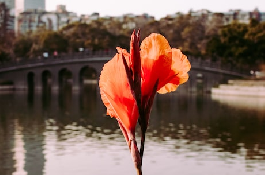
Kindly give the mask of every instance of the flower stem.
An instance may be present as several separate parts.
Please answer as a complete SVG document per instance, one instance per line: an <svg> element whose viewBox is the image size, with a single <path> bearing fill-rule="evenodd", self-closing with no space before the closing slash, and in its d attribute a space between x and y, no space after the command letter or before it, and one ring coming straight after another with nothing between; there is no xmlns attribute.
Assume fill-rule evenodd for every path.
<svg viewBox="0 0 265 175"><path fill-rule="evenodd" d="M137 175L142 175L142 171L141 168L137 168Z"/></svg>
<svg viewBox="0 0 265 175"><path fill-rule="evenodd" d="M141 164L142 162L144 151L145 137L146 130L142 130L141 141L140 154L141 160Z"/></svg>

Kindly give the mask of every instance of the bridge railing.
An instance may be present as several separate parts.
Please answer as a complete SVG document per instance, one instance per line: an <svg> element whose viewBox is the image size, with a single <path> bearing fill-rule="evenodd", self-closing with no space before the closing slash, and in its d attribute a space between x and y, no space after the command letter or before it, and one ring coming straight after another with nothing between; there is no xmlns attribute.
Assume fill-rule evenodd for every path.
<svg viewBox="0 0 265 175"><path fill-rule="evenodd" d="M6 68L11 67L15 67L25 65L36 64L40 63L45 64L55 62L59 60L71 60L86 59L93 58L108 57L112 57L116 54L116 50L104 50L106 51L89 52L85 52L71 53L61 54L57 56L50 56L46 57L40 56L36 58L28 59L18 59L8 62L1 64L0 65L0 70ZM233 72L245 75L249 75L249 71L246 71L242 69L228 65L222 65L220 61L216 61L216 62L209 60L211 59L204 60L192 56L188 56L189 61L191 62L192 68L209 68L213 69L226 71Z"/></svg>
<svg viewBox="0 0 265 175"><path fill-rule="evenodd" d="M42 56L37 57L28 59L22 58L18 58L14 60L6 62L0 64L0 69L3 68L12 67L17 66L31 64L44 63L50 63L54 61L63 60L73 60L94 58L103 57L112 57L115 55L116 51L112 50L109 50L105 51L87 52L70 53L64 54L62 54L55 56L54 55L46 57Z"/></svg>
<svg viewBox="0 0 265 175"><path fill-rule="evenodd" d="M230 64L223 64L219 61L211 61L210 59L204 60L191 56L188 57L188 58L192 66L192 67L203 68L210 68L217 69L225 71L233 72L245 75L249 75L250 73L249 71L242 68L233 66Z"/></svg>

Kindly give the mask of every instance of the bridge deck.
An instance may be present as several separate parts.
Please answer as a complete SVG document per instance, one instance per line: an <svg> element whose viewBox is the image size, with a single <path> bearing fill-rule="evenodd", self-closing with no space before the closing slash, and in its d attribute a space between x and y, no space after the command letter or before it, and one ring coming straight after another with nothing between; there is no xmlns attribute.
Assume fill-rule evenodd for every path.
<svg viewBox="0 0 265 175"><path fill-rule="evenodd" d="M18 61L20 60L9 62L4 64L0 64L0 73L5 72L22 70L23 69L27 69L39 67L46 67L54 65L67 64L80 63L84 62L107 61L111 59L115 54L114 50L109 52L107 52L95 54L91 55L92 54L73 54L62 56L53 57L53 56L46 58L32 59L24 60ZM194 70L199 70L206 71L214 73L218 73L235 76L241 77L245 78L250 76L249 72L248 72L241 70L236 69L230 66L222 66L220 63L216 62L212 62L208 60L203 60L197 59L193 57L188 57L191 63L191 69Z"/></svg>

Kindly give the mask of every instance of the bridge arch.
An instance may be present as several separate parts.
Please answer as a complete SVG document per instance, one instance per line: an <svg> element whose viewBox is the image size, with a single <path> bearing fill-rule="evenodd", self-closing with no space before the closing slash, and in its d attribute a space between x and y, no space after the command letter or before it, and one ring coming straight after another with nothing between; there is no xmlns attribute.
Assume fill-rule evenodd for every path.
<svg viewBox="0 0 265 175"><path fill-rule="evenodd" d="M63 88L69 85L71 85L72 87L73 81L73 74L70 70L66 68L61 68L63 69L59 70L58 74L59 88Z"/></svg>
<svg viewBox="0 0 265 175"><path fill-rule="evenodd" d="M79 78L79 83L80 87L84 86L86 84L93 84L97 83L97 77L98 77L96 69L92 67L88 66L85 66L81 68L78 76Z"/></svg>
<svg viewBox="0 0 265 175"><path fill-rule="evenodd" d="M57 59L33 59L29 62L25 62L10 64L10 66L0 66L0 83L2 87L7 82L13 82L12 87L17 90L24 90L28 89L40 90L46 83L48 86L50 79L52 82L52 90L57 91L62 85L71 83L71 87L75 90L79 90L83 82L91 78L94 79L94 74L97 77L95 83L99 78L100 72L105 63L113 57L114 53L106 55L84 55L86 54L78 55L66 55L65 57L61 57ZM192 65L189 73L190 77L188 81L190 82L185 89L189 88L189 91L197 91L197 79L196 75L199 73L202 73L204 78L202 79L204 88L203 91L209 91L213 85L221 83L230 79L249 77L249 72L238 72L235 70L227 69L227 67L223 67L219 64L210 64L205 61L198 59L194 59L191 57L189 58ZM51 73L45 72L47 70Z"/></svg>

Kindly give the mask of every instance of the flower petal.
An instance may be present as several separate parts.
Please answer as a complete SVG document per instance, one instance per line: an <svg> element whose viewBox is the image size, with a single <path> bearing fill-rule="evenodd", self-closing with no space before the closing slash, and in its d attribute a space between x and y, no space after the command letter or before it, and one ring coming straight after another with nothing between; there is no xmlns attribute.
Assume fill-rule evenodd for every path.
<svg viewBox="0 0 265 175"><path fill-rule="evenodd" d="M171 55L171 50L170 46L168 42L163 36L159 34L154 33L144 39L141 45L141 49L140 53L141 57L142 73L142 96L146 96L144 95L150 96L154 86L157 80L159 80L159 84L158 87L161 87L160 82L161 82L168 77L168 73L171 69L171 62L172 64Z"/></svg>
<svg viewBox="0 0 265 175"><path fill-rule="evenodd" d="M189 76L187 72L189 71L191 67L190 63L185 55L178 49L173 48L172 51L172 61L171 70L164 86L159 89L158 93L164 94L165 93L171 92L176 90L179 85L180 84L184 83L188 80Z"/></svg>
<svg viewBox="0 0 265 175"><path fill-rule="evenodd" d="M109 62L105 64L101 73L99 83L101 97L103 102L107 108L107 114L111 116L116 118L127 130L134 130L138 119L138 110L136 102L132 94L123 63L122 56L122 52L114 56ZM128 65L128 60L126 60L126 61Z"/></svg>

